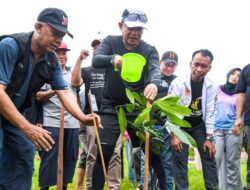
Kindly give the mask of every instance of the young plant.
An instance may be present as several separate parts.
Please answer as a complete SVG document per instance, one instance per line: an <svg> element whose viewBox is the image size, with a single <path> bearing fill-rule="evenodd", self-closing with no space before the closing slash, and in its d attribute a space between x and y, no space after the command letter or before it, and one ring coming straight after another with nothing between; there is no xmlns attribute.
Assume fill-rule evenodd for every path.
<svg viewBox="0 0 250 190"><path fill-rule="evenodd" d="M126 89L126 94L130 102L129 104L117 106L116 108L118 115L119 125L121 133L125 131L129 122L130 125L138 129L136 133L139 138L140 138L142 143L145 141L145 131L149 132L151 140L155 143L153 143L154 148L153 149L158 150L154 147L160 147L164 141L164 136L152 127L149 127L155 124L157 120L164 121L165 124L163 128L167 127L184 143L188 144L192 146L197 147L196 143L192 137L187 133L180 128L185 127L192 127L187 121L183 120L183 116L189 116L191 113L190 109L184 106L178 104L179 97L171 96L166 96L155 101L151 105L147 107L147 101L144 95ZM138 113L138 115L134 121L129 121L126 117L126 113Z"/></svg>

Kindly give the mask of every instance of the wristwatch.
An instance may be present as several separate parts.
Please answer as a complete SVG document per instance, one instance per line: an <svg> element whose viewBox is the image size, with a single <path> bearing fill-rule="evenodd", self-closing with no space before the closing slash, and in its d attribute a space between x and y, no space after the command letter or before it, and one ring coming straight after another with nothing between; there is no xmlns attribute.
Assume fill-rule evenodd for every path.
<svg viewBox="0 0 250 190"><path fill-rule="evenodd" d="M215 140L213 135L208 135L210 136L206 136L206 140L208 140L212 142L216 141Z"/></svg>

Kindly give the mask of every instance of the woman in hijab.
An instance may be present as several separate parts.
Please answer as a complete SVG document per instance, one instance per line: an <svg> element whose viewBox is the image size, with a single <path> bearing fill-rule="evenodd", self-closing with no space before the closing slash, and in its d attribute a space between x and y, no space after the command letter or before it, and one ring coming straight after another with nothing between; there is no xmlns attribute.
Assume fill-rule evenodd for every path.
<svg viewBox="0 0 250 190"><path fill-rule="evenodd" d="M216 154L215 156L217 165L219 180L219 189L227 190L234 189L242 189L243 187L241 178L240 163L240 159L242 144L243 136L242 131L239 135L235 135L232 133L232 129L236 115L236 86L240 75L241 69L239 68L233 68L228 72L226 84L219 86L217 91L218 97L215 120L215 128L214 134L215 138Z"/></svg>

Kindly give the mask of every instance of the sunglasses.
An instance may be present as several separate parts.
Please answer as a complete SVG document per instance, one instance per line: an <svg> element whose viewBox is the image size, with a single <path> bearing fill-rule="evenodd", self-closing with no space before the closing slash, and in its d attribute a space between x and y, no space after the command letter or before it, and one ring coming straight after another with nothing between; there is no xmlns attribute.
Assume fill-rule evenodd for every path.
<svg viewBox="0 0 250 190"><path fill-rule="evenodd" d="M143 23L147 23L148 19L147 19L146 15L137 14L133 13L129 14L125 16L124 15L123 21L137 21L138 20Z"/></svg>

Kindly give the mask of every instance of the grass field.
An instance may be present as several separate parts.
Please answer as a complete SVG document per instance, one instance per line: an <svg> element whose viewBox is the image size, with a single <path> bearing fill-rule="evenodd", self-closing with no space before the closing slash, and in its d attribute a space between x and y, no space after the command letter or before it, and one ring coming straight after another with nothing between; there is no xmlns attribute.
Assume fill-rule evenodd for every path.
<svg viewBox="0 0 250 190"><path fill-rule="evenodd" d="M189 163L188 167L189 169L189 174L188 172L189 178L189 189L192 190L205 190L203 178L202 173L202 171L197 171L196 169L196 165L193 163ZM121 188L121 190L134 190L137 185L138 184L133 184L129 182L127 175L127 169L126 171L127 166L126 157L124 160L124 177L122 181ZM35 158L35 171L33 177L33 179L32 190L39 190L38 181L38 171L40 163L40 160L39 160ZM241 166L241 171L242 175L243 183L246 184L245 175L246 177L246 166L245 162L242 161ZM73 183L68 185L68 190L76 190L76 174L74 177ZM53 190L56 190L56 186L49 189Z"/></svg>

